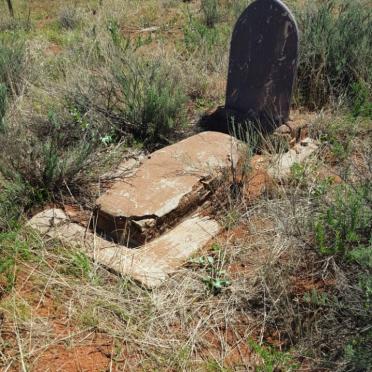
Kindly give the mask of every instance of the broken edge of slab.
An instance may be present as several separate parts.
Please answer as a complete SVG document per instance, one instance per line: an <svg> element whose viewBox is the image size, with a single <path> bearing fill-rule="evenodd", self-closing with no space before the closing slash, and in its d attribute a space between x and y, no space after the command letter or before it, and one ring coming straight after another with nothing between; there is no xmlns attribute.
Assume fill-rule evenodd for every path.
<svg viewBox="0 0 372 372"><path fill-rule="evenodd" d="M315 141L310 138L306 138L297 144L291 149L283 154L277 156L274 160L274 162L267 170L268 175L275 179L279 180L283 180L288 178L291 174L291 170L292 166L296 163L302 164L319 148Z"/></svg>
<svg viewBox="0 0 372 372"><path fill-rule="evenodd" d="M150 289L159 286L167 279L168 275L174 272L181 266L194 254L220 232L221 228L218 222L208 217L202 217L198 215L191 216L157 239L137 249L132 249L108 241L79 225L70 221L62 209L48 209L36 215L29 221L28 225L43 235L60 240L64 244L81 248L85 254L96 262L123 276L128 275Z"/></svg>

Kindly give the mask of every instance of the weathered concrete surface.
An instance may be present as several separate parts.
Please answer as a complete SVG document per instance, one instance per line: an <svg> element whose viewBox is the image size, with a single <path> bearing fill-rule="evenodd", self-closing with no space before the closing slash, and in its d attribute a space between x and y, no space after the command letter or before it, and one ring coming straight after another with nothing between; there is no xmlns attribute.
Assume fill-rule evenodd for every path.
<svg viewBox="0 0 372 372"><path fill-rule="evenodd" d="M125 244L139 245L153 238L206 199L211 192L211 183L216 182L238 159L238 140L226 134L215 132L203 132L155 152L146 159L133 176L115 183L110 189L97 200L97 228L115 240Z"/></svg>
<svg viewBox="0 0 372 372"><path fill-rule="evenodd" d="M161 285L166 278L178 268L192 255L204 246L212 238L217 235L220 230L219 224L213 219L196 215L190 217L168 232L161 237L138 249L131 249L108 241L77 224L71 222L63 211L59 209L50 209L37 214L27 224L49 238L59 239L62 244L78 247L83 250L88 257L119 274L131 277L147 287L151 288Z"/></svg>
<svg viewBox="0 0 372 372"><path fill-rule="evenodd" d="M294 146L294 147L284 154L278 155L272 164L267 170L268 175L271 177L279 180L284 179L289 177L291 173L291 167L296 163L302 163L314 153L318 149L318 145L310 138L306 138L303 140Z"/></svg>

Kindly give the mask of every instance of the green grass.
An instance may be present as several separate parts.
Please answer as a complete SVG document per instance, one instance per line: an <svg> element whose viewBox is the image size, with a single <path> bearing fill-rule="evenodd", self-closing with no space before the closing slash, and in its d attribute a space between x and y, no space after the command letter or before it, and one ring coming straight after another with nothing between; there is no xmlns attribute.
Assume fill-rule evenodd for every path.
<svg viewBox="0 0 372 372"><path fill-rule="evenodd" d="M19 94L21 89L21 79L25 63L25 47L24 40L16 32L11 32L7 33L0 33L0 83L6 85L8 92L14 95Z"/></svg>
<svg viewBox="0 0 372 372"><path fill-rule="evenodd" d="M371 94L372 58L370 53L372 45L372 32L371 11L366 1L360 0L348 0L344 1L332 0L327 0L320 2L308 2L305 7L297 13L298 21L301 32L301 43L297 85L297 98L298 104L306 106L311 109L319 109L326 105L343 103L351 106L354 112L367 110L366 106L371 100Z"/></svg>
<svg viewBox="0 0 372 372"><path fill-rule="evenodd" d="M224 102L229 41L234 23L249 1L208 0L187 2L169 0L84 2L59 6L42 0L31 3L31 15L15 0L16 20L0 17L0 319L22 331L18 345L25 350L25 364L32 366L34 356L29 350L42 350L50 340L52 318L35 315L33 301L41 305L46 297L61 308L63 323L76 328L77 337L71 336L70 346L80 345L83 329L109 336L114 345L114 363L123 359L134 369L188 369L227 370L231 367L245 369L247 365L229 365L229 359L243 344L260 359L258 369L265 371L294 370L302 356L315 371L322 368L360 370L369 366L368 348L371 342L369 324L372 295L371 272L371 204L368 142L371 120L371 9L362 1L317 1L313 2L291 1L301 32L301 47L295 102L298 108L333 113L337 116L326 115L311 126L310 133L320 144L319 152L310 165L294 164L288 184L273 185L269 193L254 204L242 195L232 198L230 189L223 190L224 208L218 211L227 236L169 278L162 287L149 292L127 278L120 278L95 264L83 253L55 242L43 242L19 225L47 202L69 204L72 196L85 208L93 205L96 195L89 189L102 173L101 164L116 151L121 154L127 146L152 150L181 138L200 114ZM247 148L249 161L255 151L275 154L285 148L281 142L263 144L252 140ZM21 358L13 352L14 345L4 346L0 339L0 355L9 364ZM248 161L242 166L243 182L248 182L252 168ZM318 181L316 171L325 166L330 168L330 175ZM235 229L241 227L249 238L233 240ZM33 298L17 290L32 285ZM344 184L335 187L332 174L340 176ZM257 228L256 218L265 228ZM115 154L116 164L123 159ZM142 30L154 26L154 31Z"/></svg>

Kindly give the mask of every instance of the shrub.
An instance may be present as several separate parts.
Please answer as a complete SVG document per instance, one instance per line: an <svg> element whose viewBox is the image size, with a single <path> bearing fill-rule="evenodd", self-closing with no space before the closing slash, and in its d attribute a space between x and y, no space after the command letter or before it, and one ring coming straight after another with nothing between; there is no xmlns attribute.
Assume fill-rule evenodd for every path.
<svg viewBox="0 0 372 372"><path fill-rule="evenodd" d="M15 283L15 265L17 260L20 259L24 261L30 260L31 256L30 243L32 244L31 239L28 241L22 238L22 237L18 231L13 231L11 232L0 232L0 245L1 249L0 262L0 295L4 292L9 292L13 287Z"/></svg>
<svg viewBox="0 0 372 372"><path fill-rule="evenodd" d="M219 12L219 5L218 0L202 0L201 5L201 11L202 9L204 22L208 27L214 27L215 25L218 21L220 17Z"/></svg>
<svg viewBox="0 0 372 372"><path fill-rule="evenodd" d="M137 58L113 57L111 71L103 70L100 75L90 75L88 86L78 86L73 96L73 105L96 121L105 121L109 127L106 132L114 131L109 136L119 138L131 136L152 148L171 140L184 124L186 116L186 96L176 74L169 65L155 61L147 61Z"/></svg>
<svg viewBox="0 0 372 372"><path fill-rule="evenodd" d="M120 90L120 95L117 102L121 102L119 109L122 115L128 123L134 124L134 135L147 143L152 143L161 142L173 136L171 132L180 127L184 122L186 97L176 77L168 67L158 62L146 62L140 61L132 64L128 69L123 66L114 66L114 76Z"/></svg>
<svg viewBox="0 0 372 372"><path fill-rule="evenodd" d="M58 198L64 185L77 178L79 171L83 169L96 142L91 133L85 128L76 128L76 123L67 120L62 114L51 111L47 118L31 116L28 125L23 121L12 120L11 124L5 126L4 132L0 137L0 145L3 149L0 153L0 174L4 180L5 188L0 191L0 199L3 200L0 210L0 218L9 221L16 219L24 211L35 205L49 200Z"/></svg>
<svg viewBox="0 0 372 372"><path fill-rule="evenodd" d="M6 84L0 83L0 133L4 130L5 122L5 118L7 99L7 89L5 85Z"/></svg>
<svg viewBox="0 0 372 372"><path fill-rule="evenodd" d="M370 190L368 186L362 186L354 187L343 185L336 189L334 197L331 201L325 208L321 210L316 219L314 225L316 242L321 252L327 254L340 254L346 257L358 257L353 250L358 249L358 251L363 252L365 247L371 245L372 238L371 234L372 228L371 223L372 219L371 200Z"/></svg>
<svg viewBox="0 0 372 372"><path fill-rule="evenodd" d="M70 30L74 29L79 25L80 21L80 16L78 10L74 7L67 7L69 8L64 8L60 10L58 17L58 23L61 28Z"/></svg>
<svg viewBox="0 0 372 372"><path fill-rule="evenodd" d="M8 89L8 91L14 94L19 94L21 86L22 72L24 67L25 57L25 46L23 41L13 33L7 34L0 34L0 84L4 84Z"/></svg>
<svg viewBox="0 0 372 372"><path fill-rule="evenodd" d="M347 0L343 1L333 0L327 0L322 2L309 2L298 15L298 19L301 31L301 46L298 73L297 98L299 103L312 109L316 109L347 97L352 101L354 84L371 88L372 64L372 56L370 52L372 45L372 34L371 9L365 0Z"/></svg>
<svg viewBox="0 0 372 372"><path fill-rule="evenodd" d="M32 197L32 192L30 188L18 177L14 175L13 180L11 181L2 181L0 185L0 231L3 231L13 227L15 223L22 213L25 207L30 205Z"/></svg>

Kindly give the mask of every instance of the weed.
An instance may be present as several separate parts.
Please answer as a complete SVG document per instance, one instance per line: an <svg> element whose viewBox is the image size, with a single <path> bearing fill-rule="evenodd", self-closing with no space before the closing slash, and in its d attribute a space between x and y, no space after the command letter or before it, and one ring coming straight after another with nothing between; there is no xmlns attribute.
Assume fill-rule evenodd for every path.
<svg viewBox="0 0 372 372"><path fill-rule="evenodd" d="M320 197L325 195L330 189L330 187L333 183L334 182L332 177L326 177L326 178L315 184L313 189L311 192L311 194L315 197Z"/></svg>
<svg viewBox="0 0 372 372"><path fill-rule="evenodd" d="M372 364L372 358L370 350L372 342L372 336L371 332L364 337L359 337L349 341L344 350L344 354L347 364L348 370L359 371L368 371Z"/></svg>
<svg viewBox="0 0 372 372"><path fill-rule="evenodd" d="M6 84L0 83L0 133L4 131L5 123L5 117L7 101L7 89L5 85Z"/></svg>
<svg viewBox="0 0 372 372"><path fill-rule="evenodd" d="M364 82L356 82L351 85L352 94L351 92L352 105L351 110L352 108L352 113L355 117L359 116L363 116L372 119L372 104L370 92L370 87Z"/></svg>
<svg viewBox="0 0 372 372"><path fill-rule="evenodd" d="M119 139L126 134L131 135L137 140L144 142L146 146L155 147L172 139L185 123L186 107L186 96L183 91L182 87L174 73L170 68L159 61L146 61L136 58L129 59L122 57L113 60L112 75L107 76L107 81L92 77L87 92L80 92L75 95L74 105L84 112L96 112L100 115L110 119L111 127L115 134L115 138ZM113 133L106 133L101 137L111 141L115 140ZM100 86L107 86L100 91Z"/></svg>
<svg viewBox="0 0 372 372"><path fill-rule="evenodd" d="M70 30L74 29L79 25L80 21L80 16L78 10L74 7L67 7L62 9L61 9L58 16L58 23L60 27L66 29Z"/></svg>
<svg viewBox="0 0 372 372"><path fill-rule="evenodd" d="M16 33L0 33L0 83L5 85L10 93L19 94L21 89L21 85L22 73L24 68L25 52L25 47L24 43Z"/></svg>
<svg viewBox="0 0 372 372"><path fill-rule="evenodd" d="M121 97L116 97L121 100L122 106L120 110L126 121L134 125L134 132L135 136L148 143L162 142L168 138L171 131L174 131L184 124L186 96L182 93L182 88L177 82L176 78L158 62L150 62L146 63L140 61L133 64L131 69L126 70L115 68L114 75L119 85Z"/></svg>
<svg viewBox="0 0 372 372"><path fill-rule="evenodd" d="M320 2L309 2L297 16L302 33L300 58L298 72L297 96L299 103L305 105L311 109L318 108L354 95L353 88L363 86L370 87L372 72L371 50L372 28L370 8L366 2L350 0L344 1L329 0ZM357 113L359 104L358 99L355 108Z"/></svg>
<svg viewBox="0 0 372 372"><path fill-rule="evenodd" d="M198 50L203 54L203 50L211 53L216 50L216 46L224 44L227 42L228 29L222 26L219 28L210 28L205 25L198 20L194 18L190 15L188 23L184 29L184 44L186 49L189 53L193 53Z"/></svg>
<svg viewBox="0 0 372 372"><path fill-rule="evenodd" d="M219 0L202 0L201 3L201 9L203 13L203 18L204 22L207 27L214 27L218 21L220 17L219 10Z"/></svg>
<svg viewBox="0 0 372 372"><path fill-rule="evenodd" d="M263 363L258 366L258 371L271 372L278 370L293 371L298 369L298 364L294 360L292 356L288 353L281 352L276 350L270 346L263 346L259 344L252 339L248 340L249 345L262 359Z"/></svg>
<svg viewBox="0 0 372 372"><path fill-rule="evenodd" d="M353 249L368 245L371 239L371 231L372 211L366 200L368 200L368 189L364 187L353 188L345 185L336 188L334 199L330 204L326 205L324 210L320 211L314 222L315 236L316 242L321 252L325 254L340 254L346 257L351 253Z"/></svg>
<svg viewBox="0 0 372 372"><path fill-rule="evenodd" d="M329 305L330 301L327 294L322 292L318 292L317 290L313 288L310 292L306 292L303 297L303 299L306 303L314 305L318 307Z"/></svg>
<svg viewBox="0 0 372 372"><path fill-rule="evenodd" d="M90 259L83 253L81 252L76 252L72 254L71 255L71 260L70 271L74 276L82 278L87 278L91 277L91 271L92 271Z"/></svg>
<svg viewBox="0 0 372 372"><path fill-rule="evenodd" d="M351 116L341 116L336 119L325 119L313 127L314 133L311 135L317 136L322 143L327 147L334 162L342 162L349 158L353 150L353 141L357 136L365 131L364 127L368 127L368 120L363 120L363 118L355 118Z"/></svg>
<svg viewBox="0 0 372 372"><path fill-rule="evenodd" d="M18 202L24 202L17 205L21 209L53 199L54 192L75 177L84 166L95 144L94 140L84 127L75 126L67 131L68 122L63 122L60 116L50 109L46 122L42 119L40 126L35 125L36 132L31 132L21 123L16 122L7 127L0 141L6 151L0 152L0 170L7 183L7 189L2 191L7 195L19 195ZM15 206L5 204L1 209L5 210L3 214L8 215L10 210L13 210ZM17 215L14 210L10 215ZM19 151L20 147L23 152Z"/></svg>
<svg viewBox="0 0 372 372"><path fill-rule="evenodd" d="M98 326L99 324L99 319L97 315L97 309L96 307L93 303L92 305L84 309L81 313L79 317L79 320L81 324L85 327L94 328Z"/></svg>
<svg viewBox="0 0 372 372"><path fill-rule="evenodd" d="M219 294L223 288L230 286L230 282L226 276L226 272L223 268L225 259L225 254L220 245L215 243L214 243L212 247L213 255L203 256L199 257L190 261L195 264L201 267L207 272L207 276L204 277L203 280L209 290L215 295Z"/></svg>
<svg viewBox="0 0 372 372"><path fill-rule="evenodd" d="M27 185L19 177L14 179L11 181L6 181L2 182L1 186L0 195L0 231L8 229L14 228L16 222L21 215L24 210L25 206L29 206L31 204L32 196L32 192L31 188Z"/></svg>
<svg viewBox="0 0 372 372"><path fill-rule="evenodd" d="M294 163L291 167L290 170L290 174L292 179L296 184L300 184L303 183L304 180L306 175L304 166L298 163Z"/></svg>
<svg viewBox="0 0 372 372"><path fill-rule="evenodd" d="M0 245L1 249L0 266L0 292L9 292L13 287L15 283L16 276L16 272L15 267L17 260L25 261L31 259L31 252L28 243L21 236L18 231L14 231L10 232L6 232L0 233Z"/></svg>

